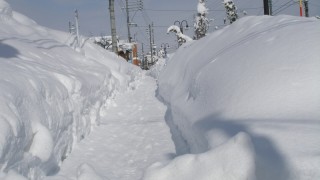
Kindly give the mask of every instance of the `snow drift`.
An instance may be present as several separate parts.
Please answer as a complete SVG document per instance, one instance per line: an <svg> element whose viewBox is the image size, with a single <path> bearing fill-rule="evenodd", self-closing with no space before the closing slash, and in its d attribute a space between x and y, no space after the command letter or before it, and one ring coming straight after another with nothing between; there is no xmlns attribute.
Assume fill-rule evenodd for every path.
<svg viewBox="0 0 320 180"><path fill-rule="evenodd" d="M159 97L168 107L166 118L168 124L171 128L178 155L181 155L168 164L156 164L146 171L145 180L173 179L177 180L194 179L200 180L209 179L257 179L261 180L280 179L286 180L320 179L320 76L320 45L318 41L320 37L320 21L313 18L305 18L286 16L271 17L267 16L259 17L246 17L200 40L185 44L178 50L160 75L158 93ZM241 139L235 142L234 138Z"/></svg>
<svg viewBox="0 0 320 180"><path fill-rule="evenodd" d="M99 125L99 120L104 108L108 106L108 102L114 97L117 92L126 90L139 74L139 70L116 56L93 44L90 39L83 39L78 53L73 48L75 43L73 35L48 29L38 25L32 20L12 10L9 4L0 0L0 109L0 178L9 179L13 177L22 179L22 175L30 179L39 179L44 176L56 173L59 169L59 165L70 153L74 144L88 135L94 125Z"/></svg>

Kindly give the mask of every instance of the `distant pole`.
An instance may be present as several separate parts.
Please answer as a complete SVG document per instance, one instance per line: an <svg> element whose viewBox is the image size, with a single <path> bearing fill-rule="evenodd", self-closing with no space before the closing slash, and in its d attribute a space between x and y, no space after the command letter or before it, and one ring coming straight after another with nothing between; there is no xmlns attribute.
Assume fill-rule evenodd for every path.
<svg viewBox="0 0 320 180"><path fill-rule="evenodd" d="M70 21L69 22L69 32L71 35L72 32L72 28L71 30L72 26L72 25Z"/></svg>
<svg viewBox="0 0 320 180"><path fill-rule="evenodd" d="M309 13L308 0L304 0L305 13L305 17L309 17Z"/></svg>
<svg viewBox="0 0 320 180"><path fill-rule="evenodd" d="M269 6L269 1L267 0L263 0L264 10L264 15L270 15L269 12L270 11Z"/></svg>
<svg viewBox="0 0 320 180"><path fill-rule="evenodd" d="M151 29L151 25L149 23L149 39L150 43L151 57L151 63L153 63L153 49L152 38L152 34L150 33L152 33Z"/></svg>
<svg viewBox="0 0 320 180"><path fill-rule="evenodd" d="M152 35L152 42L153 48L152 46L153 50L154 55L156 53L155 46L155 41L154 30L154 26L153 21L151 27L153 28L151 29Z"/></svg>
<svg viewBox="0 0 320 180"><path fill-rule="evenodd" d="M110 19L111 27L112 43L112 50L115 54L116 53L118 52L117 45L116 29L115 20L114 2L114 0L109 0L109 5Z"/></svg>
<svg viewBox="0 0 320 180"><path fill-rule="evenodd" d="M153 21L151 27L152 25L152 43L154 44L155 43L154 36L154 26Z"/></svg>
<svg viewBox="0 0 320 180"><path fill-rule="evenodd" d="M144 62L144 43L142 43L142 59Z"/></svg>
<svg viewBox="0 0 320 180"><path fill-rule="evenodd" d="M80 47L80 43L79 30L79 25L78 18L79 20L78 11L79 10L75 10L75 17L76 29L77 43L77 47Z"/></svg>
<svg viewBox="0 0 320 180"><path fill-rule="evenodd" d="M269 15L271 15L271 17L273 13L272 10L272 0L268 0L269 4L268 3L269 9Z"/></svg>
<svg viewBox="0 0 320 180"><path fill-rule="evenodd" d="M128 0L126 0L126 9L127 19L127 23L128 37L128 42L131 43L131 39L130 26L130 20L129 13Z"/></svg>
<svg viewBox="0 0 320 180"><path fill-rule="evenodd" d="M143 69L145 66L145 62L144 49L144 43L142 43L142 62L141 60L142 64Z"/></svg>
<svg viewBox="0 0 320 180"><path fill-rule="evenodd" d="M144 43L142 43L142 55L144 55Z"/></svg>
<svg viewBox="0 0 320 180"><path fill-rule="evenodd" d="M302 18L303 14L303 9L302 4L302 0L300 0L300 4L299 2L300 6L300 15Z"/></svg>

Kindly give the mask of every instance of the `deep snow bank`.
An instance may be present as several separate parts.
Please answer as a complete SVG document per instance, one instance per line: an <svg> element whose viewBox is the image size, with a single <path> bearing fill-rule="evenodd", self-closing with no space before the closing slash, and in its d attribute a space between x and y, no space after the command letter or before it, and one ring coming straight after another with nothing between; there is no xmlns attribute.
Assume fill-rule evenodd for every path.
<svg viewBox="0 0 320 180"><path fill-rule="evenodd" d="M167 165L156 165L147 172L145 179L179 179L184 180L187 176L197 180L206 179L257 179L261 180L280 179L320 179L320 173L320 72L320 30L320 21L312 18L305 18L286 16L273 17L263 16L261 17L249 17L243 18L233 24L213 33L205 38L182 46L171 60L167 64L159 79L159 97L168 105L167 120L171 127L178 154L189 153L200 155L184 155L177 158ZM247 141L238 141L238 145L230 146L231 141L238 134L245 133ZM253 148L245 152L243 148L248 140ZM233 158L228 159L230 148L234 148L232 152ZM226 170L222 174L219 168ZM239 170L246 174L239 175ZM200 171L190 171L196 168ZM251 174L254 168L254 176ZM245 159L255 159L250 161Z"/></svg>
<svg viewBox="0 0 320 180"><path fill-rule="evenodd" d="M83 39L82 44L81 54L69 47L74 45L74 36L61 32L55 31L39 26L32 20L12 10L6 2L0 0L0 120L0 178L12 179L12 177L23 178L16 173L32 179L38 179L45 175L54 174L58 169L59 163L65 159L72 149L73 145L90 133L93 125L99 124L99 118L103 113L103 109L118 91L122 91L133 85L133 81L139 74L139 69L128 64L123 60L91 43L89 39Z"/></svg>

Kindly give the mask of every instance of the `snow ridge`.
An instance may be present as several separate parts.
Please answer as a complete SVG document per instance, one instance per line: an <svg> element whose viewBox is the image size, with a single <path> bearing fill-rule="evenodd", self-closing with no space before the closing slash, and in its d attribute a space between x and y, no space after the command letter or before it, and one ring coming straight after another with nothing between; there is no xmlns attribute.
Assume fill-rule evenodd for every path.
<svg viewBox="0 0 320 180"><path fill-rule="evenodd" d="M319 21L314 18L304 18L288 16L280 16L274 17L263 16L259 17L248 17L242 18L231 25L219 30L204 38L190 43L178 50L160 74L159 81L158 95L169 108L166 117L171 128L176 127L172 130L177 151L181 156L167 164L155 165L146 172L145 180L174 178L183 180L189 177L196 179L254 179L264 180L275 179L285 180L290 179L318 179L320 175L317 169L320 167L318 155L320 144L318 137L320 130L319 115L320 104L319 67L319 55L320 44L314 40L320 37L319 28ZM242 153L241 147L250 147L245 155L240 153L224 168L229 169L230 178L211 170L205 171L209 167L219 167L223 165L230 149L226 146L240 134L247 136L249 144L243 143L235 148ZM224 149L217 160L213 151L220 149ZM309 35L296 33L297 29L306 29ZM207 165L205 160L201 160L200 156L205 156L213 162ZM201 173L192 173L192 169L198 169ZM246 175L236 174L239 169ZM235 167L231 167L233 163L239 164ZM198 159L199 163L194 163L194 159Z"/></svg>
<svg viewBox="0 0 320 180"><path fill-rule="evenodd" d="M16 12L12 11L9 4L0 0L0 23L1 27L0 34L0 62L1 66L0 85L0 177L5 179L11 177L17 177L16 173L33 180L41 179L45 176L55 174L59 169L59 165L70 153L75 145L89 134L95 126L100 125L100 117L117 93L125 91L136 84L132 83L139 77L139 69L128 64L122 59L96 46L90 39L86 39L80 53L69 47L69 34L45 28L38 25L32 20Z"/></svg>

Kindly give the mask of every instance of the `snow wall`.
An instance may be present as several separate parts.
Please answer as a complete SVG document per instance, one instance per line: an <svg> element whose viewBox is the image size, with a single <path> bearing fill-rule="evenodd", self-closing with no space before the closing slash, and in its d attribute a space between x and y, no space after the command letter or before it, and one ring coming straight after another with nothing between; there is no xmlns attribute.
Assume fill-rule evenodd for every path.
<svg viewBox="0 0 320 180"><path fill-rule="evenodd" d="M118 57L97 46L89 39L81 38L81 48L76 51L70 47L75 47L75 36L67 33L52 30L39 26L32 20L12 10L9 4L4 1L0 0L0 121L0 179L39 179L44 176L56 173L59 169L59 165L68 155L72 150L73 145L87 136L95 125L99 125L99 120L108 104L118 91L124 91L134 85L134 79L139 75L140 69L130 65Z"/></svg>
<svg viewBox="0 0 320 180"><path fill-rule="evenodd" d="M144 176L144 180L219 180L223 179L246 180L250 179L267 180L285 180L320 179L320 46L320 21L313 18L304 18L287 16L244 17L233 24L215 32L200 40L183 45L167 63L160 75L159 80L158 96L168 107L166 120L171 129L177 152L177 157L167 164L157 163L150 167Z"/></svg>

